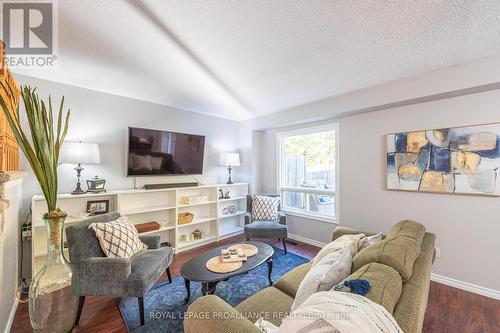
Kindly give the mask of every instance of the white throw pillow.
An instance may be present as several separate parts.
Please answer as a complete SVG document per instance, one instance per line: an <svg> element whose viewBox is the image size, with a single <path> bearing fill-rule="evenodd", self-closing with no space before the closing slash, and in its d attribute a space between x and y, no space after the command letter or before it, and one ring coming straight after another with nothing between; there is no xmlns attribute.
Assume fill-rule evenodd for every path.
<svg viewBox="0 0 500 333"><path fill-rule="evenodd" d="M368 236L363 238L359 241L359 251L368 246L376 243L382 240L383 238L383 233L381 232L377 234L372 236Z"/></svg>
<svg viewBox="0 0 500 333"><path fill-rule="evenodd" d="M278 209L280 202L280 197L273 197L258 195L252 195L252 211L251 213L253 221L273 221L278 219Z"/></svg>
<svg viewBox="0 0 500 333"><path fill-rule="evenodd" d="M352 257L348 246L342 249L331 253L322 259L314 266L310 270L306 275L300 284L298 289L291 309L292 311L299 307L306 299L316 292L329 290L338 284L350 274L352 265Z"/></svg>
<svg viewBox="0 0 500 333"><path fill-rule="evenodd" d="M89 225L88 229L93 229L99 241L102 250L107 257L112 257L129 258L140 251L148 247L140 241L137 230L133 225L129 223L127 217L120 217L112 222L93 223Z"/></svg>
<svg viewBox="0 0 500 333"><path fill-rule="evenodd" d="M389 312L382 306L362 296L356 294L332 291L325 291L316 293L307 299L302 305L283 320L279 328L271 332L275 333L332 332L347 333L370 332L403 333L397 322Z"/></svg>
<svg viewBox="0 0 500 333"><path fill-rule="evenodd" d="M359 245L358 244L360 240L366 235L362 234L358 234L356 235L344 235L333 241L322 248L315 257L312 261L312 266L316 265L319 261L331 253L339 250L345 247L349 247L352 258L357 254Z"/></svg>
<svg viewBox="0 0 500 333"><path fill-rule="evenodd" d="M151 161L151 156L149 155L142 155L132 154L133 165L133 169L136 170L146 170L150 171L152 170Z"/></svg>

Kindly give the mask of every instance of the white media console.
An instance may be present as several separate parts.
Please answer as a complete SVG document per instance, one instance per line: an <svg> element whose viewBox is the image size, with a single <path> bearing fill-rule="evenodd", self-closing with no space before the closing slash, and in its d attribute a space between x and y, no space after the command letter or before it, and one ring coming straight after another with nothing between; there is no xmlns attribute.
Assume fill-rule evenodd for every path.
<svg viewBox="0 0 500 333"><path fill-rule="evenodd" d="M110 191L106 193L77 195L65 194L58 195L58 207L68 213L65 225L78 222L85 218L82 214L87 213L87 202L105 200L109 201L109 211L118 211L122 216L127 216L132 223L157 222L161 225L160 229L142 234L160 234L162 242L170 242L176 253L242 233L244 224L242 215L246 213L246 197L248 193L248 183L236 183L231 185L223 184L148 190L143 189L131 190ZM32 198L32 276L38 272L42 267L47 255L47 231L41 216L47 211L44 196L38 195ZM194 214L194 220L187 224L178 224L178 213L188 212ZM204 201L191 204L182 204L180 199L192 196L202 196L208 199ZM189 235L196 229L203 232L202 239L185 241L185 235ZM224 209L232 205L236 206L236 211L231 214L223 214ZM219 199L219 190L230 193L230 199Z"/></svg>

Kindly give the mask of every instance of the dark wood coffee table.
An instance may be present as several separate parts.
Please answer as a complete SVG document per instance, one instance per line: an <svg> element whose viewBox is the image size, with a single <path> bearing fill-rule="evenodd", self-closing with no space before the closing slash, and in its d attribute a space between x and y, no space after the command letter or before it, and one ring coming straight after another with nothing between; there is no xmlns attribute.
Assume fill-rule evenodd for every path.
<svg viewBox="0 0 500 333"><path fill-rule="evenodd" d="M232 277L244 274L266 262L268 266L268 281L272 286L271 272L272 274L272 257L274 253L274 249L269 245L265 243L256 241L244 241L236 243L221 246L194 257L185 263L181 268L180 274L184 277L187 294L185 300L186 304L190 298L190 281L202 282L202 295L214 294L217 286L218 282L227 280ZM206 262L210 259L221 254L221 250L236 244L243 244L243 243L255 245L258 249L258 253L246 260L240 268L232 272L226 273L216 273L211 271L206 268Z"/></svg>

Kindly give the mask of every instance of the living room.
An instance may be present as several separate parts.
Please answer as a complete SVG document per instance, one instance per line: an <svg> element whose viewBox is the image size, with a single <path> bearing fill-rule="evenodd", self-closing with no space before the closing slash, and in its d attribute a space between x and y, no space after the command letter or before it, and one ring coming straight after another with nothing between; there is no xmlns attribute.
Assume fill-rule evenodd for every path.
<svg viewBox="0 0 500 333"><path fill-rule="evenodd" d="M500 169L500 4L492 1L178 1L5 1L1 1L2 45L0 136L0 331L10 332L468 332L500 332L500 270L498 264Z"/></svg>

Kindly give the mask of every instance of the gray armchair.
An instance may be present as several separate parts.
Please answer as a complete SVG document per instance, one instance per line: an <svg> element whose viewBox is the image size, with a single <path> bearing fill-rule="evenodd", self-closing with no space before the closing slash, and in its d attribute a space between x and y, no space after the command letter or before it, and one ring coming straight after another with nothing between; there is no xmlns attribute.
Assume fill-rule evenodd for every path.
<svg viewBox="0 0 500 333"><path fill-rule="evenodd" d="M75 322L77 326L80 318L86 296L138 297L141 327L144 323L144 295L155 283L165 270L170 284L172 281L169 266L173 259L172 249L168 247L160 247L160 235L148 235L140 236L141 241L148 246L148 250L144 250L129 258L107 258L102 251L97 238L93 230L88 228L91 223L100 222L109 222L121 217L119 213L114 212L106 214L95 216L78 223L66 226L66 233L70 259L73 271L72 284L73 292L80 297L77 317Z"/></svg>
<svg viewBox="0 0 500 333"><path fill-rule="evenodd" d="M287 253L286 243L287 233L286 216L281 210L281 204L278 208L278 219L273 221L253 221L251 212L252 210L252 195L247 195L247 212L245 215L245 224L244 229L245 237L249 240L252 238L274 238L282 241L285 254ZM279 195L273 194L260 194L264 196L275 197L279 197Z"/></svg>

